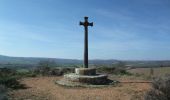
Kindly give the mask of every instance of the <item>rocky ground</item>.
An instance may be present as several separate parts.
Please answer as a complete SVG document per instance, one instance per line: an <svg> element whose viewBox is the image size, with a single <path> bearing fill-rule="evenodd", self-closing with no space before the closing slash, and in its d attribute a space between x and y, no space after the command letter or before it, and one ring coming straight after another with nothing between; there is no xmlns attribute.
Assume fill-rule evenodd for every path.
<svg viewBox="0 0 170 100"><path fill-rule="evenodd" d="M110 77L116 79L122 82L123 83L120 83L116 86L112 87L96 88L82 88L78 87L74 88L68 87L62 87L55 84L55 81L61 79L61 77L42 77L30 78L26 78L21 80L21 83L25 84L27 88L25 89L14 90L9 92L10 100L143 100L143 97L144 93L150 89L150 83L148 83L141 79L135 79L131 77L128 76L124 77L117 77L119 78Z"/></svg>

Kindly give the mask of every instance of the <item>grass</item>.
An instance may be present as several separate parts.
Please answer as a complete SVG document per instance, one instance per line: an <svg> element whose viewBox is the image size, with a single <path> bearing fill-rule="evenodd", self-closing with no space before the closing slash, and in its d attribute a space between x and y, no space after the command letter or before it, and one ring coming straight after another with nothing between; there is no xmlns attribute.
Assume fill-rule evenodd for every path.
<svg viewBox="0 0 170 100"><path fill-rule="evenodd" d="M110 79L121 81L122 83L115 87L97 88L66 88L59 86L54 83L62 77L44 77L46 76L40 77L33 77L35 78L29 77L23 77L22 81L21 79L20 81L27 86L32 88L11 91L9 94L11 96L11 100L25 100L23 99L42 100L114 100L143 100L144 95L151 87L150 83L141 83L144 81L148 81L140 77L143 76L150 76L151 72L150 73L151 69L149 68L139 68L127 70L123 69L107 68L99 68L101 69L97 69L97 71L103 73L107 73L110 75L109 78ZM162 67L160 68L153 68L153 76L155 77L164 75L170 73L170 67ZM29 72L22 70L18 71L23 74L25 73L29 74ZM134 73L132 74L128 75L130 74L128 73Z"/></svg>
<svg viewBox="0 0 170 100"><path fill-rule="evenodd" d="M95 70L97 70L97 73L103 73L107 74L120 75L133 75L124 68L123 68L119 67L121 68L113 67L99 67Z"/></svg>
<svg viewBox="0 0 170 100"><path fill-rule="evenodd" d="M146 93L145 98L145 100L170 100L170 94L169 96L170 92L170 75L166 75L166 76L159 77L154 79L152 83L152 89Z"/></svg>
<svg viewBox="0 0 170 100"><path fill-rule="evenodd" d="M150 77L150 76L155 77L163 76L167 74L170 74L170 67L161 67L157 68L153 68L153 74L151 74L151 68L137 68L128 70L128 72L141 76Z"/></svg>
<svg viewBox="0 0 170 100"><path fill-rule="evenodd" d="M147 83L124 83L114 87L93 88L81 88L83 87L77 88L71 88L62 87L58 85L57 86L54 82L62 78L60 77L37 77L33 78L24 78L22 81L22 83L27 85L28 87L32 87L27 89L21 90L15 90L10 92L9 94L11 98L11 100L23 100L27 99L36 100L114 100L133 100L131 99L135 96L139 98L142 98L146 90L147 91L149 89L150 85ZM130 79L126 78L126 81L133 81ZM141 99L133 99L136 100L143 100Z"/></svg>

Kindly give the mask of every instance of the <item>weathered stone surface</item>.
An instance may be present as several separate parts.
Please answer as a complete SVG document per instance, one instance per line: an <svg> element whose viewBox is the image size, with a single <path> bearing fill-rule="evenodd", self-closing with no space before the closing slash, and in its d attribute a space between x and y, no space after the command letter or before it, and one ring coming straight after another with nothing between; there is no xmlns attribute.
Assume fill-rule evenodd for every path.
<svg viewBox="0 0 170 100"><path fill-rule="evenodd" d="M97 85L102 86L110 85L115 84L115 81L113 81L106 78L109 76L102 74L96 74L96 69L92 68L76 68L75 71L75 73L65 74L63 79L60 79L62 80L55 82L58 84L66 86L80 86L87 87L89 86L92 87L90 86L94 87L92 86L98 87Z"/></svg>
<svg viewBox="0 0 170 100"><path fill-rule="evenodd" d="M94 68L76 68L75 71L76 74L79 75L96 75L96 69Z"/></svg>
<svg viewBox="0 0 170 100"><path fill-rule="evenodd" d="M62 79L58 81L56 81L56 84L63 86L72 87L85 87L90 88L88 87L93 88L107 87L114 86L118 84L120 82L113 80L108 80L107 84L100 84L102 85L94 84L89 84L77 82L75 82L69 81Z"/></svg>
<svg viewBox="0 0 170 100"><path fill-rule="evenodd" d="M68 81L77 82L91 84L105 84L107 81L107 75L95 75L91 76L87 75L79 75L72 73L70 74L68 74L64 75L64 79Z"/></svg>

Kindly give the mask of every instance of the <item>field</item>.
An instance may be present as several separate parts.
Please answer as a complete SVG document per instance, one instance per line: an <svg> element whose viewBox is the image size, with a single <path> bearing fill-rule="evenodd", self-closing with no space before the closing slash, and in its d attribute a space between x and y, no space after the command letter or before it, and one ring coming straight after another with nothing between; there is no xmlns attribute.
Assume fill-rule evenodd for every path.
<svg viewBox="0 0 170 100"><path fill-rule="evenodd" d="M128 77L118 77L114 76L110 78L114 78L125 83L120 83L119 85L111 87L97 88L78 88L80 87L74 88L68 88L59 86L54 83L55 81L61 78L62 77L45 77L27 78L21 80L21 81L24 85L25 83L27 87L26 89L14 90L9 93L9 95L11 98L11 100L114 100L136 100L137 97L139 99L137 100L142 100L144 94L149 88L150 90L150 83L140 83L142 80L142 82L146 80L136 79L130 76Z"/></svg>
<svg viewBox="0 0 170 100"><path fill-rule="evenodd" d="M145 93L151 89L151 79L150 75L151 73L151 69L149 68L138 68L134 69L131 69L127 71L133 73L132 75L115 75L109 74L110 79L119 81L120 83L114 86L105 87L99 88L91 88L71 87L65 87L55 84L55 80L56 81L62 78L62 76L48 77L46 76L28 77L23 78L19 81L23 84L25 84L26 88L24 89L20 89L9 91L8 96L9 94L10 99L8 100L144 100L143 98ZM168 67L162 67L160 68L153 68L153 77L160 76L170 73L170 68Z"/></svg>
<svg viewBox="0 0 170 100"><path fill-rule="evenodd" d="M168 74L170 74L170 67L160 67L156 68L152 68L152 69L150 68L140 68L130 69L129 72L135 74L143 75L143 76L147 77L152 75L152 76L156 77L161 76ZM151 74L151 70L153 69L153 73L154 74Z"/></svg>

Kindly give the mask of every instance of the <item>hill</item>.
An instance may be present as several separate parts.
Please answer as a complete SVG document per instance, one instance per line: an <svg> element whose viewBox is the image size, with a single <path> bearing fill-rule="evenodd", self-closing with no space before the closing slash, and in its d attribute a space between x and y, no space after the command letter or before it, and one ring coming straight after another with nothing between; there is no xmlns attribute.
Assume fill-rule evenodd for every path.
<svg viewBox="0 0 170 100"><path fill-rule="evenodd" d="M13 57L0 55L0 64L33 64L33 65L37 64L41 61L45 61L49 60L55 62L57 64L82 64L83 62L82 60L72 59L68 59L52 58L48 58L32 57ZM116 60L90 60L90 62L89 60L90 64L112 64L120 61Z"/></svg>
<svg viewBox="0 0 170 100"><path fill-rule="evenodd" d="M41 61L49 61L53 62L58 65L82 65L83 63L83 61L82 60L74 59L67 59L53 58L49 58L33 57L12 57L8 56L0 55L0 65L11 66L11 65L14 66L15 64L16 68L18 66L36 66ZM124 61L111 59L107 60L97 59L93 60L89 60L89 63L92 65L103 65L101 66L105 65L110 66L115 65L121 67L119 66L136 67L169 67L170 65L170 60L166 60L158 61L155 60L151 61L134 61L136 60L132 61L127 61L129 60Z"/></svg>

